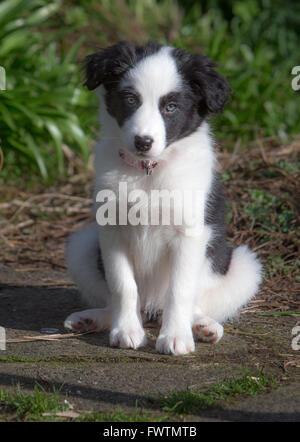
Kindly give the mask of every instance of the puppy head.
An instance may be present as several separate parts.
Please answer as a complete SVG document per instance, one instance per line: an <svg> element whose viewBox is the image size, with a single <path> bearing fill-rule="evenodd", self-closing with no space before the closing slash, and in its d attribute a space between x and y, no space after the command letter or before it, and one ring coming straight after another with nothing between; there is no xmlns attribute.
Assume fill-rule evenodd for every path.
<svg viewBox="0 0 300 442"><path fill-rule="evenodd" d="M224 77L212 68L216 65L206 57L150 42L144 46L136 46L123 41L96 53L86 57L86 86L92 90L103 84L105 94L104 98L108 114L118 122L119 134L113 134L114 137L119 136L122 147L137 155L149 157L157 157L172 143L191 134L209 114L221 112L227 99L230 89Z"/></svg>

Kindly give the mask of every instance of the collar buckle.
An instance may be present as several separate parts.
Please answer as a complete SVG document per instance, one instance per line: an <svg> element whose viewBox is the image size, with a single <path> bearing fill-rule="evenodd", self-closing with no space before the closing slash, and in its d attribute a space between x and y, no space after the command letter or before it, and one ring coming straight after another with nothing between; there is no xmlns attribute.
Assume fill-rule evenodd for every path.
<svg viewBox="0 0 300 442"><path fill-rule="evenodd" d="M151 161L149 160L147 161L146 161L144 166L146 170L146 175L148 176L152 174L152 170L153 170L151 165Z"/></svg>

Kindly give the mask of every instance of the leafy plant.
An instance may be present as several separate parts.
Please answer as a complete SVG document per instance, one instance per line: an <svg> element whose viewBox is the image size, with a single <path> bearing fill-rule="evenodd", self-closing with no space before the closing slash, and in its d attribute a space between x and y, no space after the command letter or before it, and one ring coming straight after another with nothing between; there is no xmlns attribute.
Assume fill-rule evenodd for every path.
<svg viewBox="0 0 300 442"><path fill-rule="evenodd" d="M86 54L122 39L141 44L151 38L161 42L208 55L219 63L219 68L229 80L233 93L222 116L212 119L218 137L231 149L238 140L244 149L247 142L258 137L276 136L285 140L292 135L300 132L300 121L298 117L299 95L291 86L293 66L299 65L299 45L300 5L284 0L227 0L220 2L209 0L198 2L182 0L81 0L77 1L49 0L3 0L0 5L0 66L5 67L7 80L6 91L0 91L0 145L4 153L4 167L0 176L21 175L36 163L42 176L63 174L69 150L79 152L86 160L89 154L88 143L97 128L96 94L87 93L81 86L80 65L75 55L80 51L80 60Z"/></svg>
<svg viewBox="0 0 300 442"><path fill-rule="evenodd" d="M169 44L205 54L216 60L229 81L233 91L231 98L222 116L213 119L216 127L217 133L222 139L227 138L229 142L239 139L244 143L259 137L277 136L285 140L292 134L300 133L300 121L298 117L298 93L291 88L293 66L299 65L299 44L300 6L281 0L227 0L223 3L212 0L203 0L199 2L180 0L175 1L165 0L117 0L113 2L106 0L81 0L79 8L86 13L90 27L86 28L91 50L124 39L140 44L151 38L159 40L163 44ZM96 32L100 25L102 33Z"/></svg>
<svg viewBox="0 0 300 442"><path fill-rule="evenodd" d="M291 133L300 133L300 123L297 110L299 97L291 86L292 77L291 73L292 67L299 64L299 45L300 5L290 4L281 0L253 0L239 1L227 0L222 7L219 2L210 0L201 2L202 7L197 2L187 10L175 44L191 49L201 50L218 62L229 81L233 91L232 97L223 114L217 121L218 134L231 140L241 139L243 143L261 136L265 137L277 135L285 140Z"/></svg>
<svg viewBox="0 0 300 442"><path fill-rule="evenodd" d="M62 5L59 0L49 3L43 0L6 0L0 4L0 65L4 67L6 72L6 90L0 92L0 140L4 156L4 164L22 164L21 173L29 165L36 164L43 178L47 179L49 168L56 169L62 175L64 168L64 146L68 145L72 149L80 151L86 160L88 156L88 140L78 116L82 107L87 106L85 91L80 87L80 80L77 66L75 62L75 55L81 42L76 42L69 52L64 53L63 46L59 43L60 31L42 31L44 25L50 26L49 20Z"/></svg>

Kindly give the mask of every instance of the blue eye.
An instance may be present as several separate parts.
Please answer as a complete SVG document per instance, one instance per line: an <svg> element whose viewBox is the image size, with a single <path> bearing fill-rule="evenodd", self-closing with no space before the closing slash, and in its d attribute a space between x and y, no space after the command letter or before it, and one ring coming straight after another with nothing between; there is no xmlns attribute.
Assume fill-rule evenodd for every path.
<svg viewBox="0 0 300 442"><path fill-rule="evenodd" d="M177 105L174 103L169 103L165 108L165 112L168 113L172 113L177 109Z"/></svg>
<svg viewBox="0 0 300 442"><path fill-rule="evenodd" d="M128 96L127 95L126 100L129 105L135 105L136 103L136 99L135 97L131 95L132 96Z"/></svg>

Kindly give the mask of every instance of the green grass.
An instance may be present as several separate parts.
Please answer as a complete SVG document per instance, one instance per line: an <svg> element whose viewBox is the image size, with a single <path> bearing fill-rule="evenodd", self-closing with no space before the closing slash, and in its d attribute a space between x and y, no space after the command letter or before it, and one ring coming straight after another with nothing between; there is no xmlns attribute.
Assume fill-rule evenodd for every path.
<svg viewBox="0 0 300 442"><path fill-rule="evenodd" d="M169 420L170 417L166 413L161 415L157 415L148 412L144 412L137 408L131 413L126 412L120 408L115 411L101 413L97 412L93 413L83 414L79 417L74 419L75 422L161 422Z"/></svg>
<svg viewBox="0 0 300 442"><path fill-rule="evenodd" d="M53 421L70 420L78 422L143 422L147 421L152 422L159 422L169 419L166 414L154 415L156 414L142 411L137 405L133 412L126 412L119 407L115 410L104 412L83 413L78 417L74 418L70 417L62 418L58 413L65 411L70 410L70 405L67 399L62 400L59 391L49 392L43 389L40 385L36 384L32 394L26 393L22 391L19 384L14 390L8 390L0 389L0 420L3 416L10 421ZM47 413L46 417L43 413Z"/></svg>
<svg viewBox="0 0 300 442"><path fill-rule="evenodd" d="M22 391L19 384L14 390L10 391L0 389L0 411L10 415L10 419L13 419L25 421L29 420L34 421L43 420L43 413L54 413L65 410L69 408L67 404L62 402L58 390L51 393L46 392L38 383L34 388L33 394L29 394Z"/></svg>
<svg viewBox="0 0 300 442"><path fill-rule="evenodd" d="M27 358L15 356L0 356L0 363L34 363L53 364L58 365L62 364L67 365L75 365L79 366L87 364L91 362L106 363L137 363L137 364L143 361L143 359L139 357L126 357L121 350L119 356L110 357L106 356L88 356L74 355L66 356L68 355L58 356L45 356L41 357Z"/></svg>
<svg viewBox="0 0 300 442"><path fill-rule="evenodd" d="M37 362L37 359L35 358L26 358L11 356L0 356L0 363L12 363L19 362L30 363Z"/></svg>
<svg viewBox="0 0 300 442"><path fill-rule="evenodd" d="M281 312L275 311L277 312L262 313L261 316L279 317L282 316L300 316L300 312L298 311L287 311Z"/></svg>
<svg viewBox="0 0 300 442"><path fill-rule="evenodd" d="M163 411L181 414L196 414L205 409L218 405L221 401L238 396L242 396L249 395L253 396L269 389L277 386L277 382L272 376L268 376L262 372L257 375L246 373L240 378L214 383L211 387L206 390L194 389L190 389L186 391L175 391L166 396L161 396L159 399L158 404Z"/></svg>
<svg viewBox="0 0 300 442"><path fill-rule="evenodd" d="M205 409L220 405L225 400L236 397L253 396L277 387L278 383L274 377L261 372L257 374L246 372L241 377L214 383L207 389L192 388L185 391L174 391L158 398L149 398L149 402L157 409L153 412L145 411L136 405L135 409L131 412L124 411L121 407L114 410L94 412L81 412L80 416L74 417L61 417L58 413L72 409L66 395L63 401L60 391L48 392L36 383L32 394L22 391L19 384L14 390L0 389L0 415L8 420L21 421L51 421L70 420L79 422L159 422L173 420L175 415L182 414L196 414Z"/></svg>

